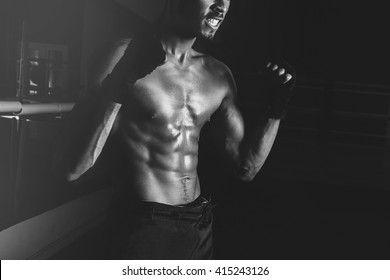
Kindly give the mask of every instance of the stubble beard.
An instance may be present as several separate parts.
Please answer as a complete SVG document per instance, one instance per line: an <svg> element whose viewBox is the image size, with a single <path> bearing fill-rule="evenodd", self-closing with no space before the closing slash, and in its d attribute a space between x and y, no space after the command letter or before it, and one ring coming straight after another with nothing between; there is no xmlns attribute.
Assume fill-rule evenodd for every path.
<svg viewBox="0 0 390 280"><path fill-rule="evenodd" d="M216 32L210 33L206 33L200 32L200 36L199 37L208 41L212 41L214 39L215 33Z"/></svg>
<svg viewBox="0 0 390 280"><path fill-rule="evenodd" d="M212 41L214 38L216 32L208 32L204 30L200 29L199 31L195 32L190 32L183 30L179 30L181 29L177 30L178 33L181 37L190 39L192 38L196 38L203 39L208 41Z"/></svg>
<svg viewBox="0 0 390 280"><path fill-rule="evenodd" d="M214 30L212 31L206 26L202 26L199 31L198 34L199 37L206 40L211 41L213 40L215 35L217 31L218 30Z"/></svg>
<svg viewBox="0 0 390 280"><path fill-rule="evenodd" d="M198 28L193 28L191 31L191 28L185 28L176 26L175 30L179 36L190 39L192 38L196 38L203 39L208 41L212 41L214 38L217 31L218 30L213 30L204 23L203 23L198 26Z"/></svg>

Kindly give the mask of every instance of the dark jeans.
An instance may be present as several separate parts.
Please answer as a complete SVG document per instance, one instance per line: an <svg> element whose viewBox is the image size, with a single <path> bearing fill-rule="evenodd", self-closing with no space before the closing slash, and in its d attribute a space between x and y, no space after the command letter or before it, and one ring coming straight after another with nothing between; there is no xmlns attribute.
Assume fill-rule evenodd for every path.
<svg viewBox="0 0 390 280"><path fill-rule="evenodd" d="M132 206L126 210L127 214L112 225L113 235L112 233L110 256L113 259L213 259L212 230L212 205L211 201L199 196L194 202L181 206L174 206L152 202L131 202Z"/></svg>

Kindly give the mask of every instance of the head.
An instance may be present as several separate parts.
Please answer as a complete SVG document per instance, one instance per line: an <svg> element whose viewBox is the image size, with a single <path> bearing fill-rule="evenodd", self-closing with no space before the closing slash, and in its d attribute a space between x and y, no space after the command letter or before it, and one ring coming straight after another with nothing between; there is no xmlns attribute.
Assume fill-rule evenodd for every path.
<svg viewBox="0 0 390 280"><path fill-rule="evenodd" d="M167 25L171 30L181 36L190 38L199 37L208 39L212 39L223 21L228 11L230 4L230 0L166 0L166 6L163 13L162 18L163 23Z"/></svg>

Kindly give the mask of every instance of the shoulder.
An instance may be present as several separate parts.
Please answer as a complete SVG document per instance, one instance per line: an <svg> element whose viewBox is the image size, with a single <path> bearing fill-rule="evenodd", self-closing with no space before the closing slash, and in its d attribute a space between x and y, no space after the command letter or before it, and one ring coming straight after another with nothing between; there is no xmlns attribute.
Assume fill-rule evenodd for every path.
<svg viewBox="0 0 390 280"><path fill-rule="evenodd" d="M99 87L108 74L111 73L115 66L122 57L126 50L132 39L133 38L123 38L116 40L109 43L105 50L98 59L99 61L91 71L89 78L89 87L93 90Z"/></svg>
<svg viewBox="0 0 390 280"><path fill-rule="evenodd" d="M198 59L200 59L203 67L206 72L211 76L214 81L218 82L220 87L226 88L226 96L235 96L237 91L235 81L232 72L228 66L219 60L209 55L201 53L196 52L195 55Z"/></svg>
<svg viewBox="0 0 390 280"><path fill-rule="evenodd" d="M195 52L194 53L194 57L200 59L203 65L206 69L206 70L211 71L217 75L222 76L220 77L232 76L232 75L231 71L227 65L215 58L209 55L203 53Z"/></svg>

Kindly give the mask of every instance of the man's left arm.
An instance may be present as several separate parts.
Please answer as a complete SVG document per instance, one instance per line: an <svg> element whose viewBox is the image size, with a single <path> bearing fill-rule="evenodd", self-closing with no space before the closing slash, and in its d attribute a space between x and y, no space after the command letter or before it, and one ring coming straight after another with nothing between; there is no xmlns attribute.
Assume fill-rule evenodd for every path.
<svg viewBox="0 0 390 280"><path fill-rule="evenodd" d="M270 152L276 137L279 128L280 120L284 117L295 78L295 71L289 69L282 64L268 63L263 72L262 75L266 83L267 104L250 132L245 132L243 119L236 105L236 89L233 78L229 76L230 82L229 91L216 112L213 117L213 137L216 141L218 146L222 146L229 157L233 162L239 178L244 181L249 182L254 178L265 162Z"/></svg>

